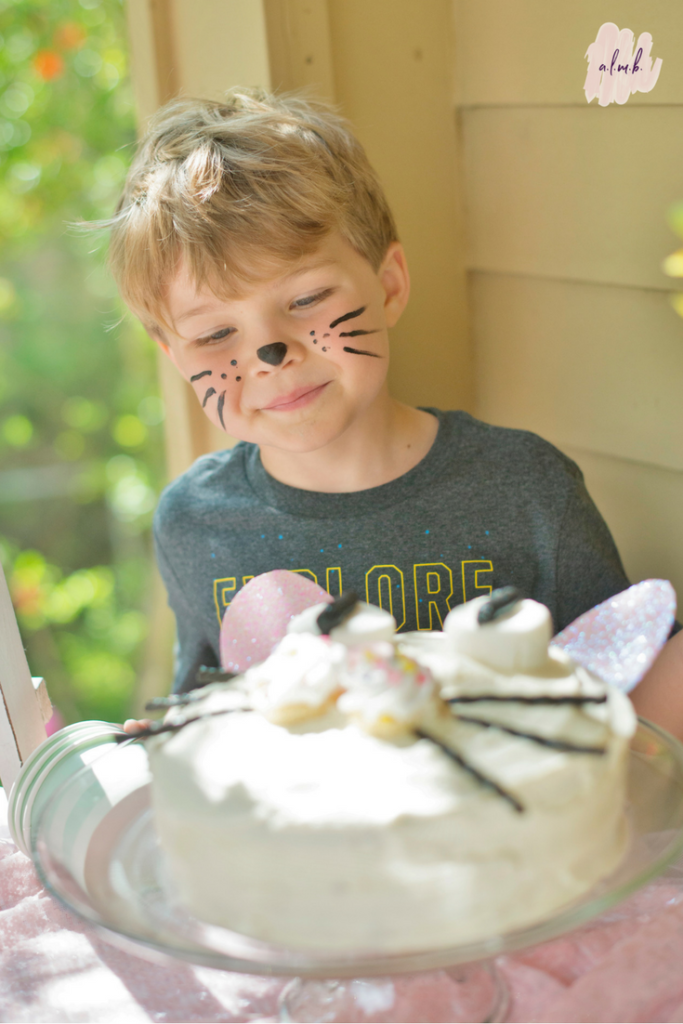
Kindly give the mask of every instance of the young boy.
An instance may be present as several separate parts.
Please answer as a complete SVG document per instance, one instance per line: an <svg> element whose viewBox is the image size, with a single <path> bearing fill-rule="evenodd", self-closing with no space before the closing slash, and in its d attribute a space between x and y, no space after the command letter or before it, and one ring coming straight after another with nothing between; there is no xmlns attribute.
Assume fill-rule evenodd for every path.
<svg viewBox="0 0 683 1024"><path fill-rule="evenodd" d="M199 665L217 665L220 619L236 592L253 576L277 568L303 572L336 595L344 586L391 610L401 629L439 629L450 606L509 583L549 606L557 631L589 608L629 586L611 535L585 490L579 469L552 446L532 434L488 426L463 413L409 408L388 392L389 334L407 304L410 287L407 264L384 193L362 149L343 121L326 108L300 99L233 90L224 102L176 101L158 113L134 160L112 229L111 264L125 301L194 389L208 419L241 442L235 448L203 457L163 493L155 520L157 555L178 625L179 651L176 690L192 688ZM429 339L414 338L416 352L429 359Z"/></svg>

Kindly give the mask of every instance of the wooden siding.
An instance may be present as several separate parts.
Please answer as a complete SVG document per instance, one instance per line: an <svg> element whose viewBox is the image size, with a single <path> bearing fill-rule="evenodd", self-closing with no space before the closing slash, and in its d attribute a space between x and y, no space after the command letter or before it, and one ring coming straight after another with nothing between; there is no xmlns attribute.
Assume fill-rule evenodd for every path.
<svg viewBox="0 0 683 1024"><path fill-rule="evenodd" d="M584 470L589 487L615 535L632 579L664 575L683 593L683 402L683 324L670 307L669 295L676 285L661 272L661 260L679 244L665 222L668 205L683 198L683 7L674 0L614 5L600 0L577 0L558 18L558 6L539 0L454 0L457 53L456 103L464 168L464 205L467 221L469 287L478 415L492 422L537 431L571 455ZM624 106L588 104L583 93L587 50L602 23L618 18L619 27L653 34L652 56L664 59L659 81L650 93L633 95Z"/></svg>

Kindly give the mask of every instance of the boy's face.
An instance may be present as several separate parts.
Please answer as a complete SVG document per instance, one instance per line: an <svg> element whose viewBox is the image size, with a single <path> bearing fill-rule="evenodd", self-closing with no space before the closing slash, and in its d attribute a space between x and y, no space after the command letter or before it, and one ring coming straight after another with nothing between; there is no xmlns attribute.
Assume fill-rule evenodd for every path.
<svg viewBox="0 0 683 1024"><path fill-rule="evenodd" d="M393 242L378 273L339 233L328 236L314 253L280 275L254 284L243 296L221 299L207 288L197 289L183 266L169 286L168 311L175 330L156 339L194 389L207 416L217 426L236 438L292 452L311 452L335 441L386 395L386 379L389 357L388 330L398 319L408 299L409 282L403 249Z"/></svg>

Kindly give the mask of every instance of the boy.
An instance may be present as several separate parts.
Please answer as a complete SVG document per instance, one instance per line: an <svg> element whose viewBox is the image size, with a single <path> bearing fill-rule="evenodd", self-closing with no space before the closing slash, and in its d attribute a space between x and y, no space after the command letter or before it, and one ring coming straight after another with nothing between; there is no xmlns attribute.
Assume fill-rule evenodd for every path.
<svg viewBox="0 0 683 1024"><path fill-rule="evenodd" d="M343 586L392 611L401 629L439 629L450 606L509 583L548 605L558 631L584 611L629 585L611 536L585 489L577 466L534 434L491 427L462 414L410 408L392 398L387 388L388 334L408 302L410 276L384 193L364 153L343 121L324 107L300 99L233 90L224 102L176 101L159 112L138 152L112 227L111 264L125 301L193 388L209 420L242 442L235 448L204 457L163 493L154 523L158 559L178 625L179 652L176 690L192 688L199 665L217 665L220 619L233 596L252 576L281 567L304 573L337 595ZM415 339L416 357L428 357L427 339Z"/></svg>

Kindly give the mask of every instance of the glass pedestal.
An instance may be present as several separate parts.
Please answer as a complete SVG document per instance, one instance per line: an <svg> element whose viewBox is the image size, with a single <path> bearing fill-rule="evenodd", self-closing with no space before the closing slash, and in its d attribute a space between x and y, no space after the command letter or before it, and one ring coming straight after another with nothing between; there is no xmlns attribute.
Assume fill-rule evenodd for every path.
<svg viewBox="0 0 683 1024"><path fill-rule="evenodd" d="M241 973L293 978L281 994L281 1021L397 1022L501 1020L505 1014L506 992L491 963L496 956L540 944L585 924L660 874L683 850L683 748L673 737L649 723L641 722L631 745L628 796L631 837L628 849L618 869L579 899L544 920L518 930L456 947L373 955L320 953L274 946L195 920L177 904L166 876L152 823L144 750L140 743L125 743L76 773L52 795L32 833L32 852L37 869L51 892L110 940L154 959L173 959Z"/></svg>

